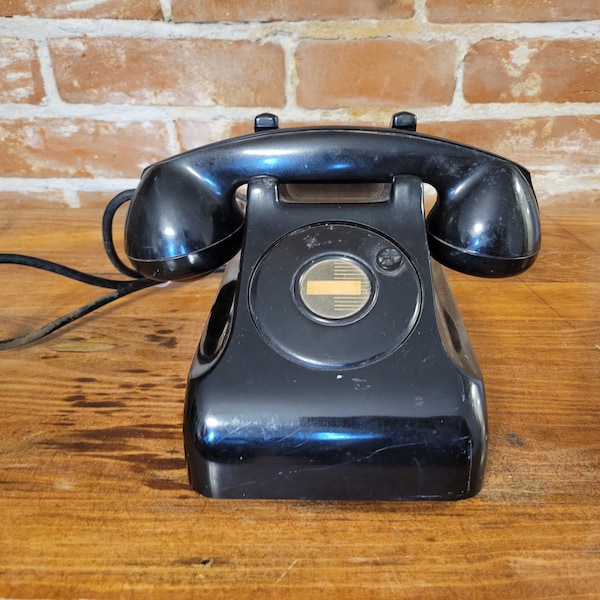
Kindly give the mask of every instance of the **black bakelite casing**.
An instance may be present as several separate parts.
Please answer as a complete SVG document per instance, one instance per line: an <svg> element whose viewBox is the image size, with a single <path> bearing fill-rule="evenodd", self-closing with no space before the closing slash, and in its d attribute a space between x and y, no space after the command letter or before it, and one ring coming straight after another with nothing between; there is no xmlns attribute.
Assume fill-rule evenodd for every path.
<svg viewBox="0 0 600 600"><path fill-rule="evenodd" d="M198 148L147 167L132 197L124 234L127 253L137 273L155 280L184 280L198 277L230 262L190 370L184 416L185 451L192 487L206 496L225 498L395 499L460 499L475 495L482 486L487 448L486 409L482 376L441 265L484 278L516 275L532 265L540 249L539 212L529 173L521 166L482 150L416 132L416 116L397 112L390 128L322 127L279 129L275 115L258 115L254 133ZM434 186L439 197L426 218L423 207L423 182ZM309 190L310 201L299 202L294 186ZM240 201L236 190L248 183L247 202ZM331 268L334 276L317 275Z"/></svg>
<svg viewBox="0 0 600 600"><path fill-rule="evenodd" d="M374 204L290 204L278 201L276 182L268 177L250 181L245 235L238 283L234 265L225 278L190 372L184 421L186 455L192 486L203 495L221 498L389 499L461 499L475 494L481 488L487 447L485 400L480 372L440 266L434 263L432 276L423 216L421 182L416 177L398 177L393 186L393 201ZM310 319L299 307L292 288L302 266L328 256L346 256L363 263L378 281L375 305L358 321L338 325ZM386 273L376 267L382 237L394 248L398 239L408 261L398 272ZM305 243L295 254L287 250L299 240ZM361 247L354 238L365 238Z"/></svg>

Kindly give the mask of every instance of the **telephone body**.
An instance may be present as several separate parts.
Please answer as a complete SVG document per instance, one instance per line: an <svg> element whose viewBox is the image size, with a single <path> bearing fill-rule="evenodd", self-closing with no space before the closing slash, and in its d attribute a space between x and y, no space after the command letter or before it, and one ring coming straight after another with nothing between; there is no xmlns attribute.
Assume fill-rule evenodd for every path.
<svg viewBox="0 0 600 600"><path fill-rule="evenodd" d="M190 370L184 412L184 445L191 486L205 496L220 498L286 498L370 500L463 499L478 493L483 481L487 447L487 419L482 375L441 265L478 276L500 277L518 274L533 264L540 247L539 211L528 171L512 162L477 149L417 133L414 114L397 113L390 129L338 127L279 129L274 115L258 115L254 134L207 145L147 167L129 206L125 235L126 252L138 273L156 280L187 280L228 264ZM439 197L426 219L423 206L423 182L434 185ZM235 192L247 183L245 203Z"/></svg>

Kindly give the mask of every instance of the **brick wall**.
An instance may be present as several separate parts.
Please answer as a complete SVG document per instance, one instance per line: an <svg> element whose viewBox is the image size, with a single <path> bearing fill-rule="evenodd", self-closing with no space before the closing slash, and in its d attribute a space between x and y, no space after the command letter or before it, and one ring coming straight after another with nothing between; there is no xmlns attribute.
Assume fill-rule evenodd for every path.
<svg viewBox="0 0 600 600"><path fill-rule="evenodd" d="M418 113L420 130L485 148L521 162L533 172L540 202L568 201L573 190L596 201L600 195L600 1L589 0L235 0L1 0L0 13L0 205L51 203L56 206L83 206L103 204L116 192L135 185L142 167L159 159L204 143L251 131L253 115L266 110L279 114L281 124L352 123L387 126L392 113L402 109Z"/></svg>

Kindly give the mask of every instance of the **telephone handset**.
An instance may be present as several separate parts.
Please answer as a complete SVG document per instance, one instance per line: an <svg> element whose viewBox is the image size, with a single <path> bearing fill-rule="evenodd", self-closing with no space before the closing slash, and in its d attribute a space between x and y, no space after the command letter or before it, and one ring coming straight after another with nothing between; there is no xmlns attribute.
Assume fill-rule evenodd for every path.
<svg viewBox="0 0 600 600"><path fill-rule="evenodd" d="M256 134L212 144L160 162L146 169L131 199L125 231L126 252L137 272L154 280L187 280L229 263L190 370L184 414L184 443L191 485L203 495L226 498L399 499L459 499L475 495L482 485L487 447L487 422L483 381L460 315L439 263L472 275L502 277L519 273L533 264L540 246L539 212L528 171L512 162L474 148L415 133L415 116L398 112L391 129L323 127L277 130L275 116L257 116ZM438 199L425 221L423 211L423 181L437 188ZM237 199L236 190L247 183L246 203Z"/></svg>
<svg viewBox="0 0 600 600"><path fill-rule="evenodd" d="M499 277L516 274L532 265L539 250L540 234L537 204L528 171L516 164L478 149L400 129L318 127L298 129L273 129L208 145L162 161L146 169L132 199L126 227L127 254L138 271L150 279L187 279L214 270L233 257L241 246L244 215L235 200L235 190L257 175L274 176L280 183L391 182L397 175L413 175L437 189L439 199L427 217L428 240L432 256L446 266L473 275Z"/></svg>

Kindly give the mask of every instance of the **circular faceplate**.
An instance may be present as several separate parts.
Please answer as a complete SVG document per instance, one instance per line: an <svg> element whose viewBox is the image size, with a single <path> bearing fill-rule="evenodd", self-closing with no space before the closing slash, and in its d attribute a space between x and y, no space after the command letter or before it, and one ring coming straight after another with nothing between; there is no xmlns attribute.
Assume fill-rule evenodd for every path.
<svg viewBox="0 0 600 600"><path fill-rule="evenodd" d="M302 304L310 314L320 319L335 321L354 317L361 314L372 298L373 286L367 269L359 263L347 257L326 257L314 262L301 272L297 280L298 295Z"/></svg>
<svg viewBox="0 0 600 600"><path fill-rule="evenodd" d="M385 236L364 227L347 223L325 223L301 228L286 235L267 250L256 266L251 277L249 295L250 311L256 327L267 343L287 359L321 368L351 368L381 359L401 345L414 329L421 311L421 284L415 268L400 246ZM393 264L382 268L382 256L394 257Z"/></svg>

